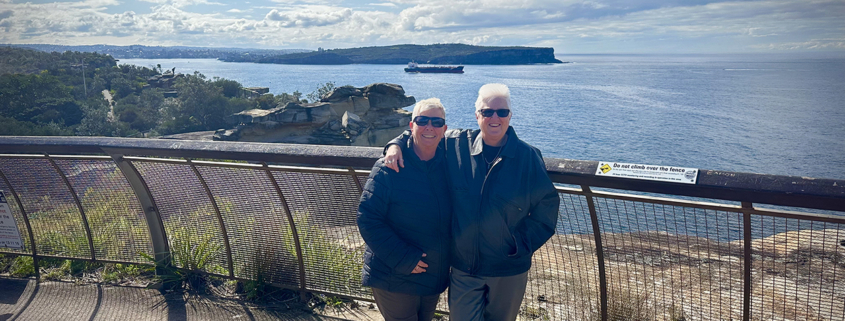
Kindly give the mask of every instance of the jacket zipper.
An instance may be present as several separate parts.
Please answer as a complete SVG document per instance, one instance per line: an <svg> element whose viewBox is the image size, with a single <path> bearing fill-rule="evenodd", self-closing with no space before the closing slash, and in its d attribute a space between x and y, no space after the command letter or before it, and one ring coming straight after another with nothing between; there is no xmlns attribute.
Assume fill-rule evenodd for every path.
<svg viewBox="0 0 845 321"><path fill-rule="evenodd" d="M435 179L432 179L432 175L436 175L429 169L427 174L431 191L432 191L434 198L437 203L437 215L438 227L442 225L442 217L443 215L442 210L442 206L440 202L439 196L435 187ZM440 254L444 253L442 246L442 242L438 242L438 250ZM437 270L437 279L441 278L440 277L440 270Z"/></svg>
<svg viewBox="0 0 845 321"><path fill-rule="evenodd" d="M479 268L477 263L480 261L480 238L481 230L480 232L481 220L481 213L483 209L484 204L480 204L479 209L479 214L476 218L476 225L479 229L478 233L476 233L475 244L475 259L471 266L471 274L473 275L477 274ZM484 194L487 179L495 166L503 159L499 155L494 161L488 170L483 182L480 196ZM479 198L483 201L483 196Z"/></svg>

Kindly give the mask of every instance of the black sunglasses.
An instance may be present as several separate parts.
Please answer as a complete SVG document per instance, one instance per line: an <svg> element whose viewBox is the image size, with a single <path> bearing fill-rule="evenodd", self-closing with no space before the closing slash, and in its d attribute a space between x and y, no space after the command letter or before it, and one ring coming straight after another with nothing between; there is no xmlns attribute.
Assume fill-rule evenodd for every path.
<svg viewBox="0 0 845 321"><path fill-rule="evenodd" d="M508 117L507 116L509 115L510 111L509 109L481 109L477 111L484 117L488 117L486 118L492 117L495 112L500 118Z"/></svg>
<svg viewBox="0 0 845 321"><path fill-rule="evenodd" d="M433 127L438 128L443 127L445 124L445 119L440 117L417 116L413 119L413 122L417 124L419 126L425 126L430 122Z"/></svg>

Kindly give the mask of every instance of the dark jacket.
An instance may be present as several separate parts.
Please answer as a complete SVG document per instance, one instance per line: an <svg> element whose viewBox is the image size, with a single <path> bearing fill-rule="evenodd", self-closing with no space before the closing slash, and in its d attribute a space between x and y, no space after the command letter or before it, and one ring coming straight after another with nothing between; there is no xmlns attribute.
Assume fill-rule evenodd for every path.
<svg viewBox="0 0 845 321"><path fill-rule="evenodd" d="M407 143L403 148L404 168L398 173L384 166L383 159L379 159L374 166L362 193L357 222L362 236L367 245L364 258L363 285L394 292L416 295L432 295L442 293L447 287L449 280L449 265L451 206L447 182L444 150L439 148L435 157L426 163L421 160ZM410 274L420 260L428 264L427 272ZM422 258L424 252L427 256Z"/></svg>
<svg viewBox="0 0 845 321"><path fill-rule="evenodd" d="M530 270L532 255L554 234L558 216L560 199L547 173L540 151L519 139L511 126L507 132L508 138L499 156L492 164L488 173L486 162L482 158L482 141L479 130L447 131L444 144L446 151L450 184L453 200L453 216L452 232L453 244L451 260L452 267L473 275L488 277L499 277L516 275ZM407 130L400 140L393 140L390 144L399 143L408 137Z"/></svg>

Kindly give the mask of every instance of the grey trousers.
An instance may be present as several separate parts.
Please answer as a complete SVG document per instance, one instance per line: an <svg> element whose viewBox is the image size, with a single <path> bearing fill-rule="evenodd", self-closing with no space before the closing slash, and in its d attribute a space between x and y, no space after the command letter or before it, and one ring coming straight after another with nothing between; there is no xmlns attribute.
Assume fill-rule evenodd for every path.
<svg viewBox="0 0 845 321"><path fill-rule="evenodd" d="M433 319L439 296L440 295L421 296L392 292L376 288L372 288L373 294L377 305L385 321L429 321Z"/></svg>
<svg viewBox="0 0 845 321"><path fill-rule="evenodd" d="M512 321L516 319L525 292L527 281L527 272L513 276L501 277L486 277L474 276L453 268L451 272L451 280L449 291L450 321Z"/></svg>

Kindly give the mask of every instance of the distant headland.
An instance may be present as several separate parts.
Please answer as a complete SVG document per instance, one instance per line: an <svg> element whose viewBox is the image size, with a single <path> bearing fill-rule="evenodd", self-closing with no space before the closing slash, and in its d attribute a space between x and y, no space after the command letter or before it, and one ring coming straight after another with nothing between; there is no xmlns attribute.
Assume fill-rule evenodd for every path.
<svg viewBox="0 0 845 321"><path fill-rule="evenodd" d="M276 50L268 49L189 47L181 46L169 47L136 45L124 46L102 45L68 46L44 44L8 44L4 46L29 48L46 52L93 52L110 55L118 59L140 58L144 59L209 58L229 62L241 62L287 64L337 65L342 64L406 64L411 61L423 64L498 65L511 65L563 63L554 57L554 48L511 46L478 46L462 44L444 44L418 45L408 44L388 46L319 50L293 49Z"/></svg>
<svg viewBox="0 0 845 321"><path fill-rule="evenodd" d="M308 52L296 53L267 57L256 57L245 53L239 57L232 55L222 60L232 62L243 62L289 64L405 64L412 61L419 63L430 64L494 65L512 65L550 63L563 63L554 57L554 48L524 47L517 46L509 47L477 46L462 44L446 44L416 45L407 44L403 45L323 50Z"/></svg>

